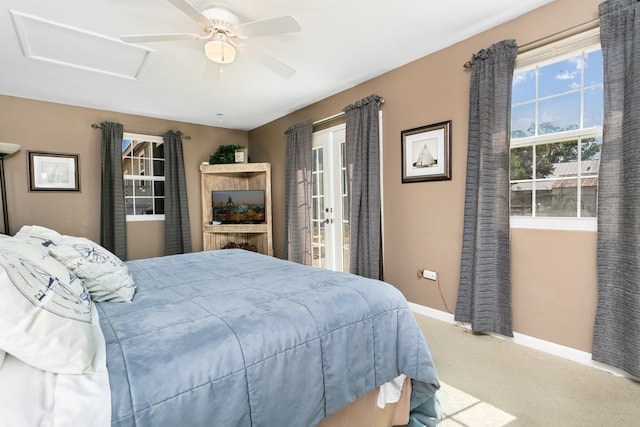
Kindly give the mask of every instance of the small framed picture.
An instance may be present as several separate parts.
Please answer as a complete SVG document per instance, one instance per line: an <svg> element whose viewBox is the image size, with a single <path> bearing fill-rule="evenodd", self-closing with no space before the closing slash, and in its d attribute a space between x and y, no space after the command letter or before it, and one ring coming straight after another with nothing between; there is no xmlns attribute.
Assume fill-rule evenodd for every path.
<svg viewBox="0 0 640 427"><path fill-rule="evenodd" d="M78 160L79 156L76 154L64 154L28 151L28 154L30 191L79 191L79 173Z"/></svg>
<svg viewBox="0 0 640 427"><path fill-rule="evenodd" d="M451 120L402 131L401 136L402 144L402 182L406 183L428 181L451 180Z"/></svg>
<svg viewBox="0 0 640 427"><path fill-rule="evenodd" d="M244 148L245 149L236 149L235 152L235 163L247 163L248 161L248 149Z"/></svg>

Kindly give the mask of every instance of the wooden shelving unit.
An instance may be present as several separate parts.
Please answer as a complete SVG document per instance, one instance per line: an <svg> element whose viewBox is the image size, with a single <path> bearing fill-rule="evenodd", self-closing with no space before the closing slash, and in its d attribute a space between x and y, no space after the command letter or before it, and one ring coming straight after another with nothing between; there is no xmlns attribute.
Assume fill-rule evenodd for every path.
<svg viewBox="0 0 640 427"><path fill-rule="evenodd" d="M272 231L271 190L271 163L236 163L232 164L200 164L201 177L203 234L203 250L210 250L221 249L230 242L254 244L260 253L273 256ZM266 220L264 224L232 224L212 225L212 206L211 193L215 190L265 190L265 198Z"/></svg>

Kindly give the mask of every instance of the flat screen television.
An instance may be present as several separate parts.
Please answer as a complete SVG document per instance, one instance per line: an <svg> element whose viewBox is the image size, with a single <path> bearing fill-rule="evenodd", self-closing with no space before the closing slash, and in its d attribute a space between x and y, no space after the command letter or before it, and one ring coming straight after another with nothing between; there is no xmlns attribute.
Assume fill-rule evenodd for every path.
<svg viewBox="0 0 640 427"><path fill-rule="evenodd" d="M260 224L265 222L265 190L226 190L222 191L214 190L212 193L212 221L219 222L223 224Z"/></svg>

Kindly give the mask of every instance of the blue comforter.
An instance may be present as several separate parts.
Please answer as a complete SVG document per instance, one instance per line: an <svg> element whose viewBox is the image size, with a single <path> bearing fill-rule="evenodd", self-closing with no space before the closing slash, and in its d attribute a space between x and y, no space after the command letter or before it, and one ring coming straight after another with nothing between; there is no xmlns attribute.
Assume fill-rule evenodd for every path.
<svg viewBox="0 0 640 427"><path fill-rule="evenodd" d="M430 403L439 384L428 347L404 297L391 285L353 275L309 267L242 250L220 250L126 262L138 288L132 304L99 302L100 323L106 339L107 364L112 392L112 426L313 426L365 393L403 373L413 379L412 407Z"/></svg>

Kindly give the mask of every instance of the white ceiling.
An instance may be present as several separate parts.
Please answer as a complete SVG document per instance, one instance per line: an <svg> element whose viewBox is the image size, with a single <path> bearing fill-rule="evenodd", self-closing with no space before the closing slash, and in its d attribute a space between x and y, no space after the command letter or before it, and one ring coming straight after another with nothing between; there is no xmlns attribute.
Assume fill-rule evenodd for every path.
<svg viewBox="0 0 640 427"><path fill-rule="evenodd" d="M523 14L553 0L397 0L392 2L377 0L193 0L192 4L201 10L215 5L225 7L237 15L241 23L286 15L293 15L302 25L302 32L252 38L246 42L286 63L298 72L287 80L239 53L235 62L222 67L222 74L207 64L201 40L146 43L133 46L120 41L119 35L174 32L201 33L199 25L166 0L0 0L0 94L200 124L243 130L250 130L346 89Z"/></svg>

